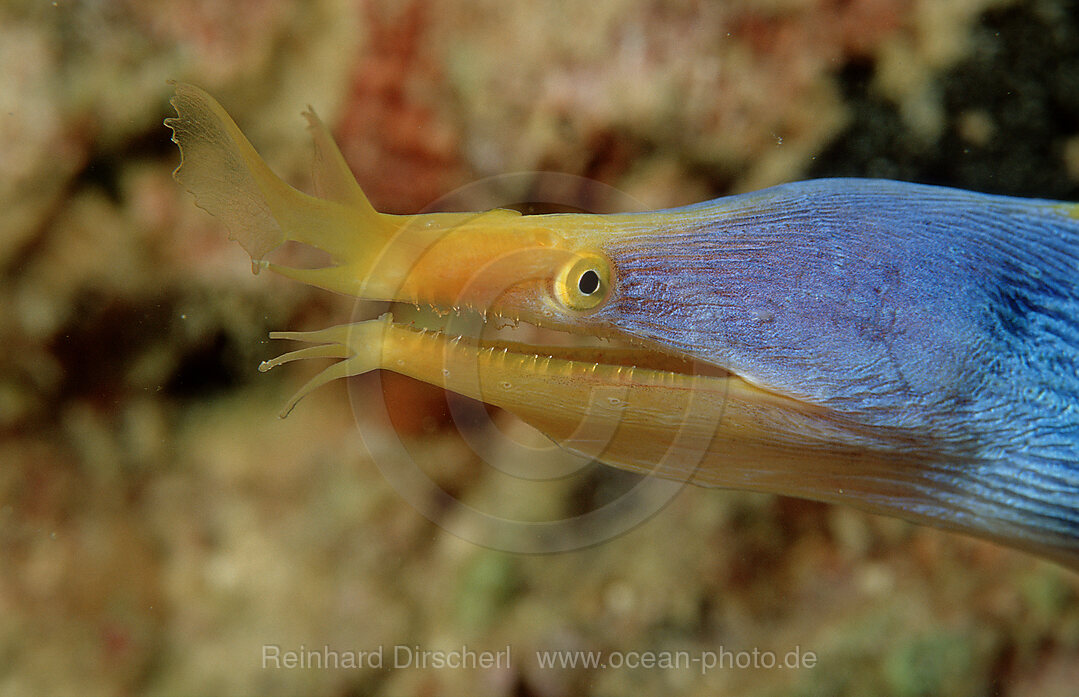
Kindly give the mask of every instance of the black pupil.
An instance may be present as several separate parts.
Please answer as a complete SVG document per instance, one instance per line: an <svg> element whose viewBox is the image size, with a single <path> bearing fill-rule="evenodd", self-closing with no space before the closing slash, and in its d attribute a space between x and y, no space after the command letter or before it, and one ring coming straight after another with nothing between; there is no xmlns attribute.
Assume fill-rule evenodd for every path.
<svg viewBox="0 0 1079 697"><path fill-rule="evenodd" d="M585 295L590 295L594 293L599 289L600 283L600 279L596 271L592 270L586 270L581 276L578 282L578 286L581 293Z"/></svg>

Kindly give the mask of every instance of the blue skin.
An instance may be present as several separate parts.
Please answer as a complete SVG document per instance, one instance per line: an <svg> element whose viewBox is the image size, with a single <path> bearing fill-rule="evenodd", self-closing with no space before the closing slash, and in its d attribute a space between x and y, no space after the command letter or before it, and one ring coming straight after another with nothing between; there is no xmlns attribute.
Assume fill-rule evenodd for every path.
<svg viewBox="0 0 1079 697"><path fill-rule="evenodd" d="M1079 220L1071 204L1004 197L881 180L837 179L795 183L679 209L678 222L657 229L654 218L634 228L607 246L618 281L610 302L587 319L719 365L754 383L834 411L838 419L903 453L901 477L920 494L905 503L915 517L1008 539L1074 563L1079 557Z"/></svg>

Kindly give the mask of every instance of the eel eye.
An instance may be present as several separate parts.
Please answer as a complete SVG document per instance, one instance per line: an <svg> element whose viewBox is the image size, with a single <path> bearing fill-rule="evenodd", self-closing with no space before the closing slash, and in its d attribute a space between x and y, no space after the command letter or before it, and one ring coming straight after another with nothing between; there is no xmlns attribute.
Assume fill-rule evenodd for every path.
<svg viewBox="0 0 1079 697"><path fill-rule="evenodd" d="M576 311L584 311L596 308L608 298L611 282L611 274L609 262L603 257L594 253L582 253L564 267L555 284L555 294L558 301L568 309Z"/></svg>

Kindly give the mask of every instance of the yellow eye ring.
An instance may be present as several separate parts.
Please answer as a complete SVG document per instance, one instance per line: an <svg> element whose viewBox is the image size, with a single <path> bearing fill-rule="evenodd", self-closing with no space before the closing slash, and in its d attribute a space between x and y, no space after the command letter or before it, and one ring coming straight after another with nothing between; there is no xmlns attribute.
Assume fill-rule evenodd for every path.
<svg viewBox="0 0 1079 697"><path fill-rule="evenodd" d="M557 300L568 309L575 311L585 311L594 309L602 304L608 297L611 287L611 269L609 261L601 255L590 252L584 252L576 255L574 259L565 265L555 281L555 295Z"/></svg>

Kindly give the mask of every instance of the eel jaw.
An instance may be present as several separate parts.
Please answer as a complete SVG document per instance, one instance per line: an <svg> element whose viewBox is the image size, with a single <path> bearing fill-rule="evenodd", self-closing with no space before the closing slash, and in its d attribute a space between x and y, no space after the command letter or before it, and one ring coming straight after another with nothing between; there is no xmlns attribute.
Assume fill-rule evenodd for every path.
<svg viewBox="0 0 1079 697"><path fill-rule="evenodd" d="M631 380L634 375L651 382L662 381L674 382L691 376L719 381L739 379L728 371L685 355L649 347L640 342L604 338L581 342L581 335L565 330L561 321L559 330L539 329L541 322L534 325L547 341L515 341L520 322L518 311L511 315L454 307L436 312L449 314L442 328L418 327L410 323L395 322L390 311L374 319L307 332L289 331L270 332L270 338L298 341L313 345L288 352L259 364L260 373L296 360L319 358L340 359L312 378L291 397L279 416L285 418L302 398L323 385L340 378L355 376L379 369L402 373L489 403L494 403L480 385L478 390L464 389L445 380L451 363L471 362L470 373L484 369L483 358L499 355L503 366L513 361L543 367L536 375L549 375L552 364L560 365L567 373L604 370L622 373ZM424 344L425 351L396 353L409 343L409 337L416 343ZM437 364L440 351L442 366Z"/></svg>
<svg viewBox="0 0 1079 697"><path fill-rule="evenodd" d="M887 458L887 446L851 430L826 410L757 387L726 371L685 360L680 356L635 345L617 343L580 347L557 347L469 337L403 324L387 313L375 319L308 332L273 332L270 338L294 340L312 344L261 364L262 371L302 358L335 358L340 360L310 379L290 400L281 415L285 416L301 398L330 381L383 368L509 411L565 449L623 469L701 485L739 488L838 501L861 485L847 476L853 463L866 477L867 492L898 470ZM886 455L874 460L873 451Z"/></svg>

